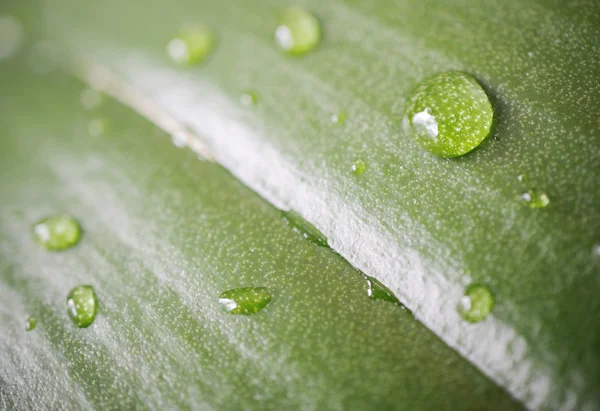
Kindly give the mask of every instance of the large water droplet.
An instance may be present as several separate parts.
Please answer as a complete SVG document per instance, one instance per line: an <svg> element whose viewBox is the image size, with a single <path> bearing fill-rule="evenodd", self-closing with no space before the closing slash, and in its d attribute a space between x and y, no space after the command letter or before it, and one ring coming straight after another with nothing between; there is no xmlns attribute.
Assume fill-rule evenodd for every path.
<svg viewBox="0 0 600 411"><path fill-rule="evenodd" d="M408 103L404 122L410 133L425 149L441 157L455 157L463 155L477 147L486 137L489 133L492 125L493 111L491 104L484 90L474 77L460 72L444 72L423 81L418 85Z"/></svg>
<svg viewBox="0 0 600 411"><path fill-rule="evenodd" d="M293 210L281 212L286 222L291 226L293 230L301 235L306 239L321 247L328 247L328 241L324 234L320 232L317 228Z"/></svg>
<svg viewBox="0 0 600 411"><path fill-rule="evenodd" d="M80 328L85 328L90 326L94 321L97 311L97 298L92 286L88 285L81 285L72 289L67 296L67 311L72 322Z"/></svg>
<svg viewBox="0 0 600 411"><path fill-rule="evenodd" d="M320 40L321 36L321 31L320 24L317 18L306 10L296 7L292 7L285 10L281 15L279 20L279 24L275 32L275 39L280 48L290 55L299 55L307 53L316 47Z"/></svg>
<svg viewBox="0 0 600 411"><path fill-rule="evenodd" d="M33 227L32 234L36 243L48 250L53 251L58 251L67 249L75 245L79 240L81 233L81 229L77 221L72 217L68 215L57 215L47 217L39 221Z"/></svg>
<svg viewBox="0 0 600 411"><path fill-rule="evenodd" d="M167 44L167 52L170 58L177 64L186 65L197 63L205 59L211 52L215 45L215 39L213 33L208 27L200 26L201 27L188 28L182 31Z"/></svg>
<svg viewBox="0 0 600 411"><path fill-rule="evenodd" d="M534 190L530 190L520 196L520 199L526 203L528 207L536 209L543 208L550 204L550 198L546 193Z"/></svg>
<svg viewBox="0 0 600 411"><path fill-rule="evenodd" d="M16 52L23 42L23 30L21 22L16 18L12 16L0 16L0 60L8 58Z"/></svg>
<svg viewBox="0 0 600 411"><path fill-rule="evenodd" d="M463 297L460 299L458 307L459 314L466 320L473 323L483 320L492 310L494 303L494 298L490 290L484 286L476 284L470 284L467 288Z"/></svg>
<svg viewBox="0 0 600 411"><path fill-rule="evenodd" d="M31 331L35 329L37 325L37 320L35 317L31 316L27 318L25 326L26 331Z"/></svg>
<svg viewBox="0 0 600 411"><path fill-rule="evenodd" d="M361 159L356 159L353 163L351 168L353 173L357 175L359 175L365 172L367 168L367 165L365 161Z"/></svg>
<svg viewBox="0 0 600 411"><path fill-rule="evenodd" d="M244 288L238 288L225 291L219 297L219 302L229 314L244 315L248 315L256 313L260 311L271 301L272 297L267 288L263 287L248 287Z"/></svg>

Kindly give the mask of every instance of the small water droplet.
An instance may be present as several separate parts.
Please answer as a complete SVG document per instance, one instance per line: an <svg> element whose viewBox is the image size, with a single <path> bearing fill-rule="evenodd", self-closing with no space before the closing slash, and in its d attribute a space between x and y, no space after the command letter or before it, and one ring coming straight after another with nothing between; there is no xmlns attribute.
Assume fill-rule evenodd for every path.
<svg viewBox="0 0 600 411"><path fill-rule="evenodd" d="M263 287L246 287L244 288L238 288L225 291L219 297L219 302L228 314L243 315L248 315L256 313L262 310L273 298L267 288Z"/></svg>
<svg viewBox="0 0 600 411"><path fill-rule="evenodd" d="M176 147L181 148L185 147L186 145L187 140L186 135L184 132L175 132L172 136L172 142Z"/></svg>
<svg viewBox="0 0 600 411"><path fill-rule="evenodd" d="M96 316L97 310L97 298L92 286L88 285L79 285L71 290L68 294L67 299L67 311L70 318L75 325L80 328L87 328L92 324Z"/></svg>
<svg viewBox="0 0 600 411"><path fill-rule="evenodd" d="M95 89L90 88L86 88L81 92L80 99L81 104L87 109L90 110L97 108L103 101L103 94Z"/></svg>
<svg viewBox="0 0 600 411"><path fill-rule="evenodd" d="M528 52L528 55L530 58L533 57L533 52Z"/></svg>
<svg viewBox="0 0 600 411"><path fill-rule="evenodd" d="M23 28L21 22L16 18L12 16L0 16L0 60L6 59L14 54L20 47L23 41Z"/></svg>
<svg viewBox="0 0 600 411"><path fill-rule="evenodd" d="M328 247L328 241L324 234L319 231L314 225L307 221L301 216L293 210L288 211L282 211L283 218L292 228L296 232L303 236L304 238L321 247Z"/></svg>
<svg viewBox="0 0 600 411"><path fill-rule="evenodd" d="M596 244L593 248L593 253L596 257L600 257L600 244Z"/></svg>
<svg viewBox="0 0 600 411"><path fill-rule="evenodd" d="M247 107L256 105L258 103L259 99L258 93L254 91L245 91L240 97L240 101L242 105Z"/></svg>
<svg viewBox="0 0 600 411"><path fill-rule="evenodd" d="M88 124L88 132L90 136L95 137L99 137L105 134L108 130L108 123L105 119L99 118L93 118Z"/></svg>
<svg viewBox="0 0 600 411"><path fill-rule="evenodd" d="M209 28L204 26L189 28L183 30L168 43L167 48L167 53L174 62L181 65L188 65L198 63L206 59L213 49L215 45L215 40L213 32Z"/></svg>
<svg viewBox="0 0 600 411"><path fill-rule="evenodd" d="M427 150L441 157L455 157L463 155L469 152L479 145L488 135L492 126L493 110L490 102L484 90L474 77L461 72L447 72L438 74L419 83L408 102L404 125L415 140Z"/></svg>
<svg viewBox="0 0 600 411"><path fill-rule="evenodd" d="M526 183L528 182L528 178L527 174L523 173L521 175L520 173L517 177L518 182L522 183Z"/></svg>
<svg viewBox="0 0 600 411"><path fill-rule="evenodd" d="M356 175L359 175L365 172L367 168L367 165L365 161L361 159L356 159L353 163L351 168L353 173Z"/></svg>
<svg viewBox="0 0 600 411"><path fill-rule="evenodd" d="M367 283L367 294L371 299L385 301L393 303L401 307L405 310L407 310L406 308L389 289L376 279L373 277L368 276L363 274L364 277Z"/></svg>
<svg viewBox="0 0 600 411"><path fill-rule="evenodd" d="M331 121L335 124L341 125L342 124L346 121L347 117L347 114L344 112L340 112L331 116Z"/></svg>
<svg viewBox="0 0 600 411"><path fill-rule="evenodd" d="M33 227L32 233L34 240L37 244L50 251L59 251L67 249L75 245L79 240L81 232L80 226L74 218L68 215L56 215L47 217L36 223Z"/></svg>
<svg viewBox="0 0 600 411"><path fill-rule="evenodd" d="M297 7L292 7L285 10L281 15L279 20L279 24L275 31L275 38L277 43L282 50L291 55L302 55L314 49L320 41L321 35L321 28L318 19L313 15L304 9Z"/></svg>
<svg viewBox="0 0 600 411"><path fill-rule="evenodd" d="M467 287L464 295L460 300L458 306L459 314L466 320L473 323L483 320L492 310L494 303L494 299L490 290L484 286L476 284L472 284Z"/></svg>
<svg viewBox="0 0 600 411"><path fill-rule="evenodd" d="M550 198L546 193L539 191L531 190L524 193L519 198L526 203L528 207L535 209L544 208L550 204Z"/></svg>
<svg viewBox="0 0 600 411"><path fill-rule="evenodd" d="M27 318L25 326L26 331L31 331L35 329L37 325L37 320L35 317L31 316Z"/></svg>

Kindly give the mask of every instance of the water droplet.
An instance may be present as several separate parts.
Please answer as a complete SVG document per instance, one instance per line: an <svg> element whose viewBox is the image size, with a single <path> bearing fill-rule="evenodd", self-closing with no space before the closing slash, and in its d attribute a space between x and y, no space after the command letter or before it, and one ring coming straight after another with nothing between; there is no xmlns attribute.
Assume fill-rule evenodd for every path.
<svg viewBox="0 0 600 411"><path fill-rule="evenodd" d="M593 248L593 253L596 257L600 257L600 243L598 244L596 244Z"/></svg>
<svg viewBox="0 0 600 411"><path fill-rule="evenodd" d="M172 142L176 147L181 148L185 147L187 139L186 138L186 134L183 132L175 132L172 136Z"/></svg>
<svg viewBox="0 0 600 411"><path fill-rule="evenodd" d="M293 210L281 212L285 220L292 228L296 232L302 235L306 239L321 247L328 247L328 243L327 239L324 234L320 232L317 228Z"/></svg>
<svg viewBox="0 0 600 411"><path fill-rule="evenodd" d="M37 324L37 319L34 317L30 316L26 321L25 327L26 331L31 331L35 329Z"/></svg>
<svg viewBox="0 0 600 411"><path fill-rule="evenodd" d="M72 217L68 215L57 215L47 217L41 220L34 225L32 234L36 243L48 250L53 251L59 251L67 249L75 245L79 240L81 233L81 228L77 221Z"/></svg>
<svg viewBox="0 0 600 411"><path fill-rule="evenodd" d="M101 118L93 118L88 124L88 133L93 137L99 137L105 134L108 130L108 122L105 120Z"/></svg>
<svg viewBox="0 0 600 411"><path fill-rule="evenodd" d="M80 328L88 328L93 322L97 312L97 298L92 286L88 285L79 285L70 291L67 297L67 311L72 322Z"/></svg>
<svg viewBox="0 0 600 411"><path fill-rule="evenodd" d="M365 172L367 168L367 166L366 162L361 159L356 159L353 164L351 168L353 173L357 175L359 175Z"/></svg>
<svg viewBox="0 0 600 411"><path fill-rule="evenodd" d="M517 177L518 182L522 183L526 183L528 182L528 178L527 174L523 173L521 175L520 173Z"/></svg>
<svg viewBox="0 0 600 411"><path fill-rule="evenodd" d="M347 114L344 112L340 112L331 116L331 121L336 124L340 125L344 123L345 122L347 118Z"/></svg>
<svg viewBox="0 0 600 411"><path fill-rule="evenodd" d="M8 58L18 50L23 41L23 28L21 22L16 18L12 16L0 16L0 60Z"/></svg>
<svg viewBox="0 0 600 411"><path fill-rule="evenodd" d="M471 284L467 288L463 297L460 299L458 307L459 314L466 320L473 323L483 320L492 310L494 303L494 299L490 290L484 286L475 284Z"/></svg>
<svg viewBox="0 0 600 411"><path fill-rule="evenodd" d="M225 291L219 297L219 302L224 308L228 314L244 315L248 315L256 313L260 311L271 301L272 297L267 288L263 287L247 287L245 288L238 288Z"/></svg>
<svg viewBox="0 0 600 411"><path fill-rule="evenodd" d="M376 279L372 277L363 274L365 279L367 282L367 295L374 300L378 300L390 302L395 304L401 307L405 310L408 310L404 306L389 289Z"/></svg>
<svg viewBox="0 0 600 411"><path fill-rule="evenodd" d="M180 34L173 38L167 45L167 53L174 62L181 65L186 65L198 63L204 60L211 52L215 45L215 39L213 33L208 27L202 26L199 27L183 29Z"/></svg>
<svg viewBox="0 0 600 411"><path fill-rule="evenodd" d="M91 88L85 88L81 93L80 98L80 102L86 109L91 110L97 108L103 101L103 94L96 90Z"/></svg>
<svg viewBox="0 0 600 411"><path fill-rule="evenodd" d="M463 155L469 152L479 145L488 135L492 126L493 110L490 102L484 90L474 77L460 72L444 72L423 81L418 85L408 103L404 123L413 137L427 150L441 157L455 157Z"/></svg>
<svg viewBox="0 0 600 411"><path fill-rule="evenodd" d="M546 193L534 190L530 190L520 196L520 199L526 203L528 207L535 209L543 208L549 205L550 201L549 197Z"/></svg>
<svg viewBox="0 0 600 411"><path fill-rule="evenodd" d="M247 107L256 105L258 103L259 99L258 93L254 91L245 91L240 97L240 101L242 105Z"/></svg>
<svg viewBox="0 0 600 411"><path fill-rule="evenodd" d="M304 9L297 7L290 7L281 14L278 27L275 31L275 39L280 48L290 55L301 55L310 51L316 47L320 40L321 36L321 28L318 19L313 15Z"/></svg>

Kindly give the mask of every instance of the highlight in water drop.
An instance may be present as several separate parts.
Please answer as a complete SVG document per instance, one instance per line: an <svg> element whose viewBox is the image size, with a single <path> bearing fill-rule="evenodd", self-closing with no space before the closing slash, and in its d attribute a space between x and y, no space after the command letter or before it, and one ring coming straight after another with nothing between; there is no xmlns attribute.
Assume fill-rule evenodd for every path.
<svg viewBox="0 0 600 411"><path fill-rule="evenodd" d="M257 104L259 100L259 96L257 92L253 91L245 91L240 97L240 101L242 105L247 107L256 105Z"/></svg>
<svg viewBox="0 0 600 411"><path fill-rule="evenodd" d="M525 202L527 206L531 208L536 209L547 207L550 203L550 198L546 193L539 191L534 190L530 190L520 196L520 199Z"/></svg>
<svg viewBox="0 0 600 411"><path fill-rule="evenodd" d="M0 16L0 61L13 55L20 47L23 42L23 28L21 22L16 18L12 16Z"/></svg>
<svg viewBox="0 0 600 411"><path fill-rule="evenodd" d="M361 159L358 159L353 162L351 169L352 171L355 175L359 175L365 172L367 168L367 165L365 161Z"/></svg>
<svg viewBox="0 0 600 411"><path fill-rule="evenodd" d="M328 247L328 241L325 235L319 231L316 227L294 211L290 210L291 211L282 211L282 214L285 221L293 230L305 238L318 246L324 247Z"/></svg>
<svg viewBox="0 0 600 411"><path fill-rule="evenodd" d="M37 319L34 317L31 316L27 318L25 326L26 331L31 331L35 329L37 325Z"/></svg>
<svg viewBox="0 0 600 411"><path fill-rule="evenodd" d="M341 125L342 124L345 122L348 116L347 115L345 112L340 112L331 116L331 121L335 124Z"/></svg>
<svg viewBox="0 0 600 411"><path fill-rule="evenodd" d="M473 323L483 320L491 311L494 305L494 298L489 288L482 285L472 284L467 287L464 295L460 300L458 306L458 313L466 320Z"/></svg>
<svg viewBox="0 0 600 411"><path fill-rule="evenodd" d="M67 300L67 312L72 322L80 328L87 328L92 324L96 316L97 310L97 298L92 286L88 285L81 285L74 288L68 293Z"/></svg>
<svg viewBox="0 0 600 411"><path fill-rule="evenodd" d="M167 48L167 53L173 62L182 65L188 65L198 63L206 59L214 48L216 41L213 33L207 26L198 26L200 27L187 28L183 30L168 43Z"/></svg>
<svg viewBox="0 0 600 411"><path fill-rule="evenodd" d="M72 216L64 215L56 215L47 217L39 221L33 226L32 233L34 241L39 245L50 251L59 251L67 249L74 246L79 240L81 233L81 229L79 224Z"/></svg>
<svg viewBox="0 0 600 411"><path fill-rule="evenodd" d="M267 288L263 287L247 287L245 288L238 288L225 291L219 297L219 302L228 314L243 315L248 315L256 313L262 310L273 298Z"/></svg>
<svg viewBox="0 0 600 411"><path fill-rule="evenodd" d="M309 12L299 7L291 7L282 12L279 20L279 24L275 31L275 39L280 48L288 54L293 55L302 55L314 49L320 41L321 37L321 29L320 24L317 18Z"/></svg>
<svg viewBox="0 0 600 411"><path fill-rule="evenodd" d="M408 102L404 122L405 127L417 142L427 150L441 157L455 157L463 155L469 152L479 145L489 134L493 119L493 110L490 102L484 90L474 77L460 72L444 72L422 81L416 88Z"/></svg>

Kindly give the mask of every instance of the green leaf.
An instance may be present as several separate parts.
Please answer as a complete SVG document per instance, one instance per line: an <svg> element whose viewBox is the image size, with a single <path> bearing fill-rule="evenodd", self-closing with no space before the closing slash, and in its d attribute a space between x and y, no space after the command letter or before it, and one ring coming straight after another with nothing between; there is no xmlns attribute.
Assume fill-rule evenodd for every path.
<svg viewBox="0 0 600 411"><path fill-rule="evenodd" d="M599 259L600 229L600 125L596 116L600 109L598 46L600 42L600 10L594 0L567 2L536 0L490 3L474 6L473 1L403 0L394 2L366 0L300 1L320 21L323 36L317 48L297 59L281 54L273 37L279 14L292 3L269 0L217 2L114 1L88 3L60 0L40 9L46 23L45 34L83 61L76 69L89 83L109 85L119 96L142 96L200 137L185 140L204 153L210 151L215 159L255 191L281 209L295 211L324 234L330 246L354 266L384 284L431 330L530 408L598 408L600 403L600 302ZM441 159L425 151L401 126L407 103L420 82L437 74L456 70L473 76L482 85L495 111L491 135L476 149L458 159ZM165 40L187 23L212 25L220 43L205 63L184 69L175 68L164 53ZM489 287L495 300L492 313L474 325L460 317L457 306L471 282ZM249 109L238 101L249 88L262 97ZM353 174L352 165L360 158L367 166L361 175ZM331 121L342 112L346 121Z"/></svg>
<svg viewBox="0 0 600 411"><path fill-rule="evenodd" d="M79 100L86 87L63 74L32 78L22 65L0 65L0 173L0 328L0 408L11 409L280 409L520 409L516 402L396 304L370 300L364 276L328 248L307 241L282 219L281 214L215 163L201 160L190 150L177 148L166 134L128 109L108 99L91 114ZM29 229L41 216L65 212L79 220L84 234L74 248L52 253L36 245ZM70 290L81 283L92 286L97 300L95 318L87 329L71 322L65 301ZM249 316L228 315L220 306L220 297L232 298L256 314ZM110 121L111 129L101 136L88 135L88 122L100 115ZM26 331L25 326L31 315L38 319L36 330ZM251 286L253 294L227 291Z"/></svg>

